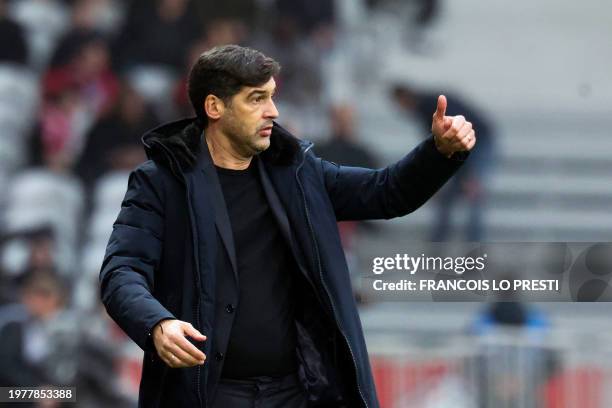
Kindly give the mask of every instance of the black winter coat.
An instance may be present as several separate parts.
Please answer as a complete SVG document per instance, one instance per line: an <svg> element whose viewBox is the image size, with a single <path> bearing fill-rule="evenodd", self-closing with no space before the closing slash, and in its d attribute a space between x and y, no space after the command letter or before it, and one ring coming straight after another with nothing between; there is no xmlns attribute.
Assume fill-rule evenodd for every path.
<svg viewBox="0 0 612 408"><path fill-rule="evenodd" d="M110 316L145 352L139 399L140 407L205 407L213 398L231 330L233 315L224 311L226 304L237 302L238 290L218 294L215 282L237 273L231 228L217 176L201 130L192 118L160 126L143 137L146 152L150 159L132 172L120 213L114 225L100 274L101 298ZM307 391L311 406L378 408L378 402L361 325L351 289L349 274L337 228L337 220L387 219L408 214L421 206L448 180L461 164L460 159L447 159L437 151L430 137L397 163L378 170L339 166L316 157L311 151L312 143L300 141L275 123L270 148L260 155L259 165L262 183L271 207L295 257L302 283L296 309L297 351L300 377ZM205 365L189 368L171 369L158 358L149 333L159 320L173 318L189 322L209 339L196 345L208 356ZM219 271L220 256L226 256L229 271Z"/></svg>

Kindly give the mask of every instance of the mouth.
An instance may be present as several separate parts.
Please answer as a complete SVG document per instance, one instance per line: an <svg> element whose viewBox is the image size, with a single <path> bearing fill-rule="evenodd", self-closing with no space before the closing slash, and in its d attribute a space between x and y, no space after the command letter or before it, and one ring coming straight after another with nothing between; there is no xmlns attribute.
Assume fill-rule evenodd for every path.
<svg viewBox="0 0 612 408"><path fill-rule="evenodd" d="M263 137L267 137L271 136L273 125L269 125L264 127L259 130L259 134Z"/></svg>

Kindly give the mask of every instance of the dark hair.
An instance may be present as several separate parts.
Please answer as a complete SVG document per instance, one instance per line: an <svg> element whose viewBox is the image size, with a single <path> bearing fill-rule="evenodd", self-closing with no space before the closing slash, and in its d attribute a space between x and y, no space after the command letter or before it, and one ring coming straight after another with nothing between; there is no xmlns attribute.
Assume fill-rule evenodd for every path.
<svg viewBox="0 0 612 408"><path fill-rule="evenodd" d="M188 94L200 125L204 127L207 123L207 117L202 106L203 102L208 95L212 94L221 99L226 103L245 86L258 86L265 83L280 71L280 65L276 61L253 49L236 45L225 45L213 48L201 54L191 69L188 81Z"/></svg>

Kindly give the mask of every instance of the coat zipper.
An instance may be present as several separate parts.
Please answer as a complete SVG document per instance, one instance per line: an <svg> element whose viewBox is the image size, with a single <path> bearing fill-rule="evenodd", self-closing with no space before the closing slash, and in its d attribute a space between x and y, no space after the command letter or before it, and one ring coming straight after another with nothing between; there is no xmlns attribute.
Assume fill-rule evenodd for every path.
<svg viewBox="0 0 612 408"><path fill-rule="evenodd" d="M192 242L194 254L194 260L196 273L195 274L197 291L196 292L197 301L195 307L196 329L201 331L200 312L201 290L199 260L196 255L197 245L197 231L195 228L195 219L191 202L191 196L188 183L184 176L183 172L179 164L180 173L183 177L179 177L174 168L173 164L178 162L170 150L162 143L156 142L169 157L169 161L172 171L172 173L184 183L187 194L187 203L188 203L192 237ZM201 391L201 366L197 365L196 383L199 408L203 407Z"/></svg>
<svg viewBox="0 0 612 408"><path fill-rule="evenodd" d="M310 144L303 152L304 156L300 164L296 170L295 177L301 193L303 201L306 218L312 240L314 244L315 254L318 270L322 285L325 291L332 309L334 319L343 337L351 355L355 371L357 388L362 401L365 405L366 408L370 408L363 394L359 383L358 370L354 353L346 335L341 325L336 316L336 308L327 286L325 282L322 270L319 251L316 239L310 218L306 197L303 187L298 175L305 162L306 154L315 144Z"/></svg>
<svg viewBox="0 0 612 408"><path fill-rule="evenodd" d="M196 273L197 303L196 301L195 310L196 322L197 330L202 330L200 318L201 289L199 259L197 255L198 251L196 246L197 244L196 233L197 233L194 222L194 216L189 188L187 186L187 194L189 209L189 213L191 221L192 239L192 243L194 250L194 257ZM198 401L200 408L204 407L203 406L201 391L201 365L198 365L196 369L196 381Z"/></svg>

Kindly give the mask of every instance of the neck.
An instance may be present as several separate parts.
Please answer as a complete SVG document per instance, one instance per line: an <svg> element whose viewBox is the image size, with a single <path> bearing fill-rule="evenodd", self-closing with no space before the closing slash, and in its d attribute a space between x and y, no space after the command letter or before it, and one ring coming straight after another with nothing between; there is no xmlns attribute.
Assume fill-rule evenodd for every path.
<svg viewBox="0 0 612 408"><path fill-rule="evenodd" d="M219 129L215 126L209 126L205 132L205 139L212 159L215 166L228 169L237 170L243 170L248 168L253 156L245 157L238 153L231 143L229 138Z"/></svg>

